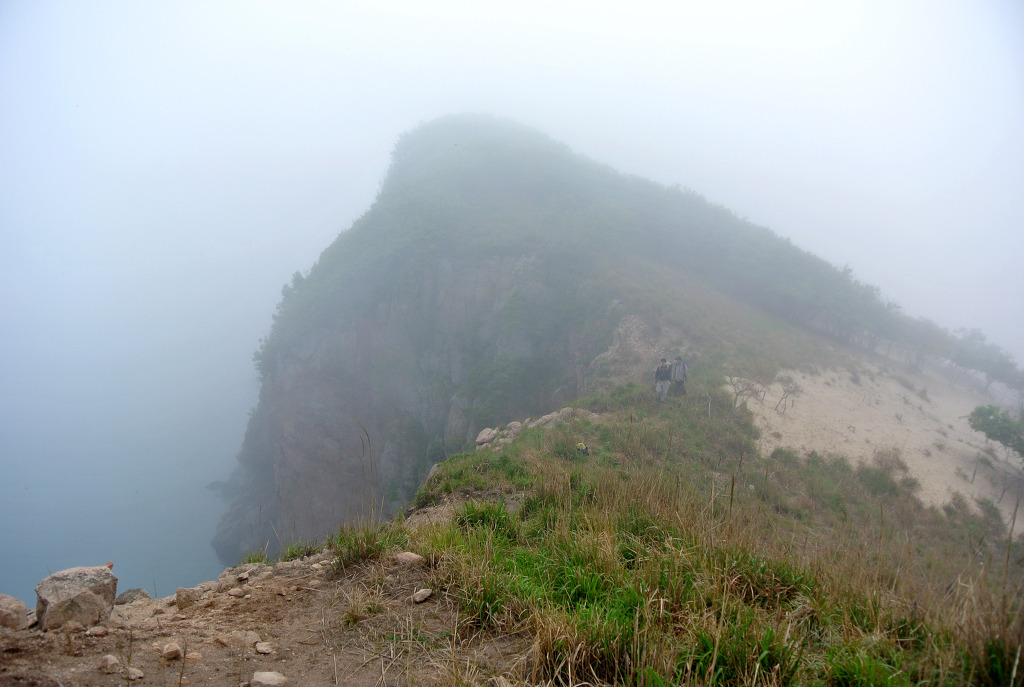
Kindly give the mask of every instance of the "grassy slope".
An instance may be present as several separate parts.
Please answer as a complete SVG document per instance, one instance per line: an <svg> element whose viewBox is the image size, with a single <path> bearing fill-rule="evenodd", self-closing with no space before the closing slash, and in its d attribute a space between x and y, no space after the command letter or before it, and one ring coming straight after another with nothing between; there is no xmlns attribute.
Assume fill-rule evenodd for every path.
<svg viewBox="0 0 1024 687"><path fill-rule="evenodd" d="M895 455L879 455L875 465L854 469L842 458L775 453L770 460L758 459L749 418L713 387L695 385L688 396L658 406L646 388L625 385L585 402L601 419L580 419L547 431L528 430L500 455L487 450L452 457L420 492L421 507L462 494L472 498L459 507L452 523L406 532L401 539L433 561L438 584L461 599L463 610L485 630L526 633L536 636L530 679L560 683L675 684L1009 684L1024 634L1021 619L1019 545L1008 551L1005 528L999 518L922 508ZM588 457L575 451L581 439L592 449Z"/></svg>

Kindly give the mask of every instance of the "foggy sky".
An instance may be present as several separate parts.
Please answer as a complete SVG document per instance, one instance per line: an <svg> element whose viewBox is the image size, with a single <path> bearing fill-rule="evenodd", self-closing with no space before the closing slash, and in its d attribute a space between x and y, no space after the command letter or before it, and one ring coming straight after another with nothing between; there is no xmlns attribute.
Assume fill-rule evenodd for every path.
<svg viewBox="0 0 1024 687"><path fill-rule="evenodd" d="M1 0L0 7L0 466L7 473L48 445L43 472L89 469L55 441L111 448L95 469L119 476L90 498L135 489L130 475L149 476L146 449L125 449L118 437L155 437L189 472L170 481L179 488L226 475L257 391L250 357L292 272L307 269L334 237L370 206L398 135L424 121L450 113L482 112L531 125L600 162L653 180L687 187L873 283L911 315L927 317L948 328L977 328L1024 363L1021 258L1024 254L1024 5L1012 0L821 2L816 1L685 3L520 2L513 8L474 2L59 2ZM32 495L37 476L25 472L23 492Z"/></svg>

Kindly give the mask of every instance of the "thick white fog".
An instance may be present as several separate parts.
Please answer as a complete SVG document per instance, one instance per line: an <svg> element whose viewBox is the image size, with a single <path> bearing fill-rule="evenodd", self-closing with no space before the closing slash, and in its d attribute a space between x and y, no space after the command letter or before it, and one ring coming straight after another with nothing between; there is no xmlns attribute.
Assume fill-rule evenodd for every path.
<svg viewBox="0 0 1024 687"><path fill-rule="evenodd" d="M0 591L33 602L32 585L52 570L113 560L123 588L140 586L162 594L216 575L219 567L208 544L222 505L204 484L227 477L258 390L250 357L292 272L308 269L324 247L370 205L400 133L443 114L483 111L538 128L597 161L661 182L689 187L880 287L883 295L947 328L977 328L1024 363L1024 274L1024 6L1013 0L822 2L525 2L498 9L478 2L7 2L0 3L0 517Z"/></svg>

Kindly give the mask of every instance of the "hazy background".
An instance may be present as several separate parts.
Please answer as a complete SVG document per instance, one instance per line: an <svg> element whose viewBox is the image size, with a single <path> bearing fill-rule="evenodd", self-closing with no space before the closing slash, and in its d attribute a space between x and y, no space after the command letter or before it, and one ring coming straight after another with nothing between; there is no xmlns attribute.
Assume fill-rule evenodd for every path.
<svg viewBox="0 0 1024 687"><path fill-rule="evenodd" d="M513 10L479 2L0 2L0 591L34 603L32 586L50 571L114 559L121 589L139 586L161 595L215 576L221 570L208 543L222 506L204 485L229 473L258 389L250 357L292 272L308 269L323 248L371 204L396 137L416 124L449 113L486 112L534 126L598 161L660 182L685 186L877 285L910 314L928 317L948 328L976 327L1024 362L1021 259L1024 254L1024 4L1011 0L820 2L518 2Z"/></svg>

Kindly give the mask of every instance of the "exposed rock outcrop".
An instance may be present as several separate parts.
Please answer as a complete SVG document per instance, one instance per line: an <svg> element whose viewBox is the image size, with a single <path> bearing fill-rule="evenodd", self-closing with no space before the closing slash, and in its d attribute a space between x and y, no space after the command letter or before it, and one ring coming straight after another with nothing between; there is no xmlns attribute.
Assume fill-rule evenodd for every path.
<svg viewBox="0 0 1024 687"><path fill-rule="evenodd" d="M113 608L116 595L117 579L111 572L112 563L104 566L71 568L54 573L43 580L35 587L37 596L36 615L41 629L46 630L58 628L66 623L75 622L87 627L108 619Z"/></svg>

